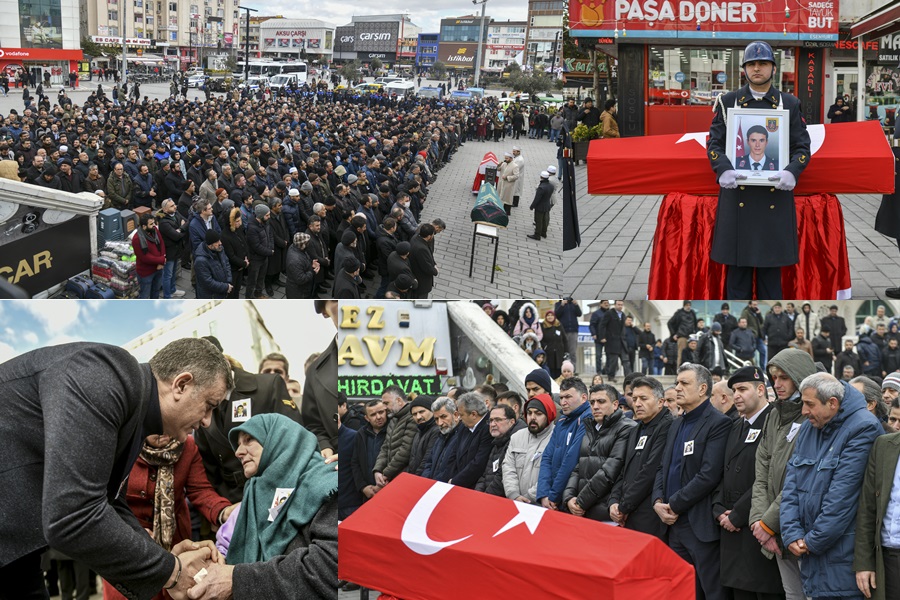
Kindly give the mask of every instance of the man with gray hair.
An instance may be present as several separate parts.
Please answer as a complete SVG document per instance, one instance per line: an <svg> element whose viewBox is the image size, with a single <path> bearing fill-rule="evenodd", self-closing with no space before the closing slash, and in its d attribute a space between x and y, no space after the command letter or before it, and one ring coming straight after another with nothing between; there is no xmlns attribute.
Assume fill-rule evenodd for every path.
<svg viewBox="0 0 900 600"><path fill-rule="evenodd" d="M189 539L168 551L153 541L124 502L124 489L145 437L159 433L183 443L193 430L210 426L216 406L226 401L234 383L229 363L214 345L203 339L187 338L168 343L144 365L120 347L94 343L72 343L36 349L0 364L0 407L7 418L0 421L0 434L5 441L4 468L0 475L0 505L6 518L0 519L0 597L21 599L47 597L39 556L49 546L95 569L123 595L135 598L149 598L165 587L174 598L184 598L195 574L219 556L212 543L192 544ZM90 452L72 451L76 448L91 448Z"/></svg>
<svg viewBox="0 0 900 600"><path fill-rule="evenodd" d="M712 377L708 369L696 363L685 363L678 368L676 383L677 404L684 410L683 414L674 420L668 432L661 466L657 473L653 493L655 510L662 522L669 526L669 546L680 556L695 567L697 596L712 600L724 600L728 597L721 583L720 568L720 528L713 518L712 506L715 491L723 477L726 442L733 422L711 405Z"/></svg>
<svg viewBox="0 0 900 600"><path fill-rule="evenodd" d="M459 417L455 401L451 397L443 396L434 401L431 408L439 432L439 436L435 441L431 449L424 460L420 474L424 477L445 482L447 478L443 476L447 468L450 456L454 454L459 432L461 428Z"/></svg>
<svg viewBox="0 0 900 600"><path fill-rule="evenodd" d="M483 396L476 392L469 392L460 396L456 401L457 409L462 428L458 435L459 439L454 452L450 457L447 474L447 482L473 490L484 471L490 454L492 443L487 415L488 409Z"/></svg>
<svg viewBox="0 0 900 600"><path fill-rule="evenodd" d="M656 473L661 462L668 431L674 418L672 412L665 407L663 385L652 377L638 377L632 381L632 400L637 427L630 429L623 468L610 494L609 502L610 518L621 526L655 536L665 541L667 536L667 527L654 512L652 504L652 494Z"/></svg>
<svg viewBox="0 0 900 600"><path fill-rule="evenodd" d="M878 420L866 408L865 398L857 389L827 373L814 373L800 383L802 414L808 420L799 427L793 452L787 466L780 513L781 535L786 551L800 559L800 572L805 596L815 598L826 597L859 598L860 592L852 566L856 528L856 513L870 449L883 430Z"/></svg>
<svg viewBox="0 0 900 600"><path fill-rule="evenodd" d="M392 415L387 425L386 436L380 451L373 470L377 485L382 487L404 471L408 465L413 438L417 432L417 424L411 413L411 405L407 402L405 394L399 386L393 385L387 387L382 395L382 400Z"/></svg>

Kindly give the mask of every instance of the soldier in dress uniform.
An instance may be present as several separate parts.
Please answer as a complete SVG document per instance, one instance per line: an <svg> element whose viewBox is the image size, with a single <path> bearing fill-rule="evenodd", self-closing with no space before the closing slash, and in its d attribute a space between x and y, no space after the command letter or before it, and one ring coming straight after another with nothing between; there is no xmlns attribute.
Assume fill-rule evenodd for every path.
<svg viewBox="0 0 900 600"><path fill-rule="evenodd" d="M756 452L767 417L772 408L768 401L764 374L758 366L746 366L735 372L727 383L734 392L734 404L741 416L733 425L726 444L724 475L713 499L713 516L722 528L720 540L720 564L722 585L731 590L734 600L783 600L785 595L777 562L762 553L750 528L749 517L755 473Z"/></svg>
<svg viewBox="0 0 900 600"><path fill-rule="evenodd" d="M772 48L766 42L756 41L745 48L742 66L749 83L738 90L718 97L714 106L715 115L711 127L707 150L712 167L716 174L720 188L711 254L712 260L728 266L725 287L725 299L747 299L752 298L754 275L756 280L756 298L782 299L781 267L793 265L799 262L799 246L793 190L799 176L810 161L810 139L801 115L800 102L796 97L778 90L772 83L777 70ZM747 176L738 174L726 153L727 113L732 108L785 109L789 111L789 160L784 170L775 172L769 178L771 186L745 186L739 184Z"/></svg>

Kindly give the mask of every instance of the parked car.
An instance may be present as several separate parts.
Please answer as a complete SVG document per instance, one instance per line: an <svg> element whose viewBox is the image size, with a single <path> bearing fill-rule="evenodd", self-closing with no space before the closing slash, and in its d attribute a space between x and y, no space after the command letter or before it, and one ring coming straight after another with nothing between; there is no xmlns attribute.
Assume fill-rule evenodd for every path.
<svg viewBox="0 0 900 600"><path fill-rule="evenodd" d="M268 77L264 76L251 76L247 81L240 84L238 88L242 89L246 88L252 91L256 91L261 88L265 88L268 84Z"/></svg>
<svg viewBox="0 0 900 600"><path fill-rule="evenodd" d="M208 78L205 74L200 73L198 74L193 74L188 76L188 87L193 88L199 88L206 82Z"/></svg>

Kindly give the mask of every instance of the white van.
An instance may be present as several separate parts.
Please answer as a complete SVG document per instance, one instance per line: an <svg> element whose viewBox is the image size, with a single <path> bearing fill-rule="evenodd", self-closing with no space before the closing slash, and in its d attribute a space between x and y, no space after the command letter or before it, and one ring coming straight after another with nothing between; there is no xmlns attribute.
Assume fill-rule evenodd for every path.
<svg viewBox="0 0 900 600"><path fill-rule="evenodd" d="M300 85L297 74L279 74L270 78L268 83L270 88L273 90L279 90L288 86L299 87Z"/></svg>
<svg viewBox="0 0 900 600"><path fill-rule="evenodd" d="M413 82L405 81L397 81L386 84L384 90L385 94L390 95L396 94L398 96L414 95L415 91L415 85Z"/></svg>

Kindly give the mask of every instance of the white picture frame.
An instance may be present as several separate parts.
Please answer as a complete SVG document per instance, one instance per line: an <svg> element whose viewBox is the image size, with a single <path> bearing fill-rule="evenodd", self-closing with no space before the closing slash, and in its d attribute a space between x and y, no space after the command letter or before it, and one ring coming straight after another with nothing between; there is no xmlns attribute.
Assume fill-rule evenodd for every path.
<svg viewBox="0 0 900 600"><path fill-rule="evenodd" d="M790 111L781 109L736 108L728 111L728 120L726 132L726 154L738 174L747 177L740 181L740 185L772 186L774 184L768 178L785 168L789 162L790 140ZM737 141L739 131L742 139L740 148ZM763 151L761 155L754 154L754 150ZM758 164L758 169L754 169L754 163Z"/></svg>

